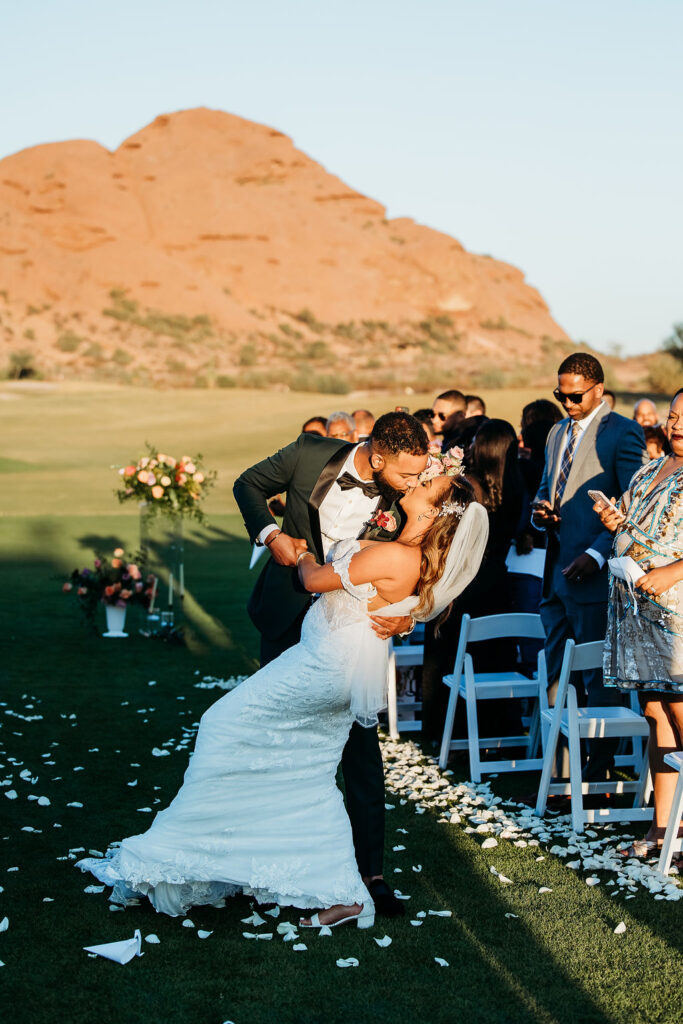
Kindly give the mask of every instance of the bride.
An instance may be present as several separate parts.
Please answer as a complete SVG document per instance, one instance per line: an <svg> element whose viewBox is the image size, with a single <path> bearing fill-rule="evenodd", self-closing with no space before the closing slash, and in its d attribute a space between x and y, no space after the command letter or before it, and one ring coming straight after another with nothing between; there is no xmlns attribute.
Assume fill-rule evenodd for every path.
<svg viewBox="0 0 683 1024"><path fill-rule="evenodd" d="M476 573L486 539L486 522L467 482L453 468L453 461L433 458L421 484L400 499L406 526L395 542L341 541L333 547L328 564L320 567L311 553L303 549L298 556L299 577L307 591L321 595L306 614L301 641L211 706L202 717L194 751L181 788L169 807L158 814L148 831L112 846L104 859L86 858L77 865L112 887L111 901L126 905L145 895L157 910L176 917L199 903L223 907L224 897L240 892L254 896L258 902L321 910L300 924L319 927L355 920L360 929L373 926L374 906L357 868L351 830L335 775L352 723L371 726L386 703L387 644L373 632L367 616L412 601L414 617L431 618L435 612L435 591L444 573L461 577L458 592Z"/></svg>

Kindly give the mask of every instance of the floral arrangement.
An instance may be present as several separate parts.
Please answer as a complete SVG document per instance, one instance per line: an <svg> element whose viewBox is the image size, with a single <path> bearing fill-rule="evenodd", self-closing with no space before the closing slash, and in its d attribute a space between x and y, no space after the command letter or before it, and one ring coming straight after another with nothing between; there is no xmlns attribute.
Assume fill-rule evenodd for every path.
<svg viewBox="0 0 683 1024"><path fill-rule="evenodd" d="M154 515L157 511L203 521L204 515L200 507L200 502L215 482L216 472L205 472L202 467L202 457L199 453L194 458L184 454L179 460L147 444L148 455L140 458L136 464L129 464L118 470L123 486L116 491L119 501L124 502L133 499L146 504L146 514Z"/></svg>
<svg viewBox="0 0 683 1024"><path fill-rule="evenodd" d="M391 533L395 532L397 528L397 523L396 518L392 512L380 510L376 512L368 522L367 526L371 529L376 528Z"/></svg>
<svg viewBox="0 0 683 1024"><path fill-rule="evenodd" d="M95 557L94 568L75 569L62 588L65 593L75 593L87 617L94 618L97 605L101 603L122 607L135 603L148 607L152 604L157 588L157 578L152 574L145 574L140 558L128 561L123 548L116 548L110 561L105 557Z"/></svg>
<svg viewBox="0 0 683 1024"><path fill-rule="evenodd" d="M461 473L464 460L464 450L459 447L454 447L443 453L437 444L429 444L429 459L427 467L418 477L420 483L426 483L439 476L443 475L453 477Z"/></svg>

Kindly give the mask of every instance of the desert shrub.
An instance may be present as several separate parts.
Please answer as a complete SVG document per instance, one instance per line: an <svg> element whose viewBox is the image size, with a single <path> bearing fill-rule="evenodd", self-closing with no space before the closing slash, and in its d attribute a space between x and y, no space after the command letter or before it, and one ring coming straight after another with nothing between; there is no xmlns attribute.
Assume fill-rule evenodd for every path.
<svg viewBox="0 0 683 1024"><path fill-rule="evenodd" d="M647 383L652 392L670 397L676 389L680 378L680 363L676 356L669 352L661 352L652 356L648 363L648 370Z"/></svg>
<svg viewBox="0 0 683 1024"><path fill-rule="evenodd" d="M207 377L200 374L195 377L194 381L193 386L198 389L205 389L209 387L209 381Z"/></svg>
<svg viewBox="0 0 683 1024"><path fill-rule="evenodd" d="M287 336L297 340L304 338L301 332L297 330L287 323L281 323L278 325L281 332Z"/></svg>
<svg viewBox="0 0 683 1024"><path fill-rule="evenodd" d="M185 372L187 368L185 363L172 357L167 357L165 364L170 373L180 374Z"/></svg>
<svg viewBox="0 0 683 1024"><path fill-rule="evenodd" d="M239 356L239 365L247 367L253 366L257 363L258 357L258 351L254 345L249 344L244 346L240 349Z"/></svg>
<svg viewBox="0 0 683 1024"><path fill-rule="evenodd" d="M111 359L117 366L125 366L129 364L133 361L133 357L127 350L117 347L112 354Z"/></svg>
<svg viewBox="0 0 683 1024"><path fill-rule="evenodd" d="M315 316L309 309L305 308L295 315L297 320L307 325L312 331L321 332L324 330L324 324L317 320Z"/></svg>
<svg viewBox="0 0 683 1024"><path fill-rule="evenodd" d="M339 323L333 328L333 332L337 335L354 341L362 340L364 336L363 330L353 321Z"/></svg>
<svg viewBox="0 0 683 1024"><path fill-rule="evenodd" d="M35 331L31 328L27 328L23 333L23 337L28 340L35 340Z"/></svg>
<svg viewBox="0 0 683 1024"><path fill-rule="evenodd" d="M305 347L303 355L306 359L315 360L324 360L333 358L333 354L326 342L323 340L316 340Z"/></svg>
<svg viewBox="0 0 683 1024"><path fill-rule="evenodd" d="M216 377L216 386L223 389L228 388L232 388L236 387L237 383L234 377L225 374L221 374Z"/></svg>
<svg viewBox="0 0 683 1024"><path fill-rule="evenodd" d="M350 391L350 384L345 378L332 375L315 375L305 370L294 375L290 381L291 388L296 391L344 395Z"/></svg>
<svg viewBox="0 0 683 1024"><path fill-rule="evenodd" d="M79 347L83 339L71 331L66 331L57 338L55 345L63 352L68 353L75 352Z"/></svg>
<svg viewBox="0 0 683 1024"><path fill-rule="evenodd" d="M472 386L476 388L487 388L496 389L505 387L507 382L505 373L499 367L492 367L488 369L474 374L471 376Z"/></svg>
<svg viewBox="0 0 683 1024"><path fill-rule="evenodd" d="M91 342L90 344L83 354L86 358L98 360L103 357L103 346L98 342Z"/></svg>
<svg viewBox="0 0 683 1024"><path fill-rule="evenodd" d="M40 375L34 363L34 358L32 353L25 351L14 352L10 354L9 366L7 372L7 376L9 380L28 379L37 379Z"/></svg>

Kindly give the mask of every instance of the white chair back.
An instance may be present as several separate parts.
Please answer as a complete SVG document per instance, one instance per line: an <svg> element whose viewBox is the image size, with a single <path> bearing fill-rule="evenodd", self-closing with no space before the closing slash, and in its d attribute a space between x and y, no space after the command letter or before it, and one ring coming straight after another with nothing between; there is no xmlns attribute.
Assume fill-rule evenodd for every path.
<svg viewBox="0 0 683 1024"><path fill-rule="evenodd" d="M573 671L582 671L601 667L603 662L604 641L597 641L577 645L573 639L568 639L565 646L565 650L558 685L555 701L555 708L560 715L566 703L571 675Z"/></svg>

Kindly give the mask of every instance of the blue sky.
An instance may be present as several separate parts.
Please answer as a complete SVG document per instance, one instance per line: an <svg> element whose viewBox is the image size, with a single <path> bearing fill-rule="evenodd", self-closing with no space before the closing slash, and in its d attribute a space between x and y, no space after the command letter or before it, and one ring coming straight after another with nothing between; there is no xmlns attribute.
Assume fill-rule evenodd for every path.
<svg viewBox="0 0 683 1024"><path fill-rule="evenodd" d="M456 236L469 250L491 254L519 266L544 296L558 322L572 335L604 350L616 342L629 352L653 350L683 316L683 203L680 184L683 170L683 61L683 4L678 0L444 0L276 0L117 0L20 0L0 15L2 37L0 157L41 142L90 137L112 148L160 113L204 104L272 125L292 136L297 146L356 188L386 204L390 216L408 216Z"/></svg>

